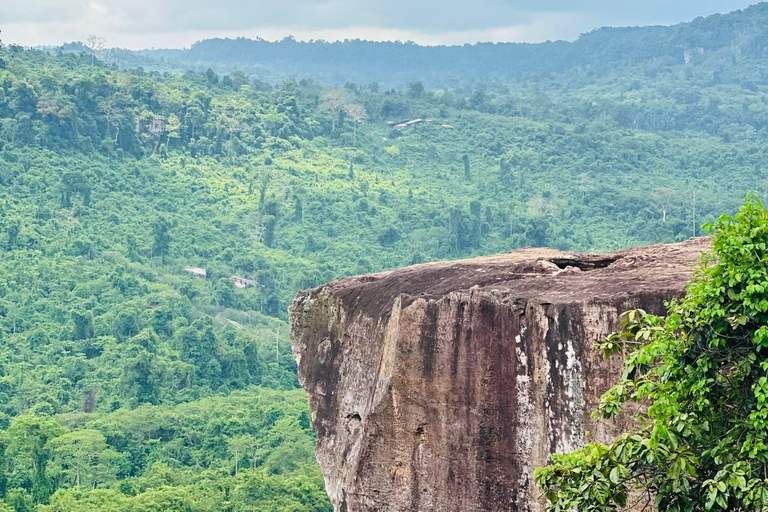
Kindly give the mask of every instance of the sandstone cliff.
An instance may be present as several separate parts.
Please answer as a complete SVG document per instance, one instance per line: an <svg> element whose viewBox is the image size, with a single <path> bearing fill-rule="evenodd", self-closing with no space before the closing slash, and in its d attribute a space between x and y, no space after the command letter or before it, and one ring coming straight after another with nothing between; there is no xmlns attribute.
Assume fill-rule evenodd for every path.
<svg viewBox="0 0 768 512"><path fill-rule="evenodd" d="M708 239L696 239L680 244L654 246L601 255L575 254L543 249L528 249L494 257L420 265L386 273L345 279L298 294L291 308L291 338L301 381L307 391L318 441L316 453L325 478L327 491L337 511L540 511L532 473L553 452L569 451L583 444L587 430L598 440L608 440L626 425L593 423L589 416L600 396L617 377L621 361L604 361L593 351L593 344L614 329L620 312L636 307L661 314L665 300L682 294L700 253L710 247Z"/></svg>

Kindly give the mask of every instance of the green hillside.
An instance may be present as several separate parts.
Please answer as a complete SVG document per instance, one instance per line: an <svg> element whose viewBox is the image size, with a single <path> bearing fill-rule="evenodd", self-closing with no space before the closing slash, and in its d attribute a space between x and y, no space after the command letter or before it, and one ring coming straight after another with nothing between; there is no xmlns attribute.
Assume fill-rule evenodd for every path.
<svg viewBox="0 0 768 512"><path fill-rule="evenodd" d="M340 87L347 82L367 83L376 81L386 88L401 88L410 82L418 80L435 87L459 87L473 83L537 80L548 75L584 71L601 74L618 69L637 70L637 66L675 64L719 53L732 55L739 59L760 60L766 56L768 36L768 3L762 2L742 10L700 18L671 26L605 27L583 34L575 41L550 41L543 43L481 43L450 46L421 46L412 42L387 42L359 40L329 41L298 41L290 37L277 41L217 38L199 41L186 49L158 49L135 51L112 49L101 53L104 59L129 67L163 70L194 68L204 70L210 66L221 73L236 68L265 81L274 82L289 78L297 79L310 78ZM65 51L80 51L85 47L75 43L65 46Z"/></svg>
<svg viewBox="0 0 768 512"><path fill-rule="evenodd" d="M702 232L697 226L740 205L748 189L766 189L766 68L758 58L724 49L694 55L689 63L660 54L633 64L605 59L603 67L576 67L508 82L479 83L474 79L433 90L414 80L400 90L387 90L368 80L336 90L308 79L269 84L242 73L127 71L84 54L27 50L11 45L0 49L0 511L70 512L101 511L331 511L313 454L313 435L303 392L299 390L288 340L287 307L295 292L342 276L377 271L425 261L495 253L533 245L592 251L683 239ZM625 44L638 45L630 29Z"/></svg>

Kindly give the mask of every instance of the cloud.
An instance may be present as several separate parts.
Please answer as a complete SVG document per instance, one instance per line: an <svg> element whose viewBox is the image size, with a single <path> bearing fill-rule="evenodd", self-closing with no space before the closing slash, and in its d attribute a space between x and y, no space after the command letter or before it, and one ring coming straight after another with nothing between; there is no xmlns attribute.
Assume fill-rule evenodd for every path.
<svg viewBox="0 0 768 512"><path fill-rule="evenodd" d="M88 9L88 0L49 0L9 1L5 0L0 2L0 26L25 22L36 23L57 21L64 22L83 16Z"/></svg>
<svg viewBox="0 0 768 512"><path fill-rule="evenodd" d="M749 3L742 0L583 0L473 0L365 0L195 0L35 0L18 1L0 0L0 25L5 40L27 45L52 44L84 39L92 32L107 37L111 45L134 48L188 45L199 39L210 37L260 36L271 40L293 35L300 39L339 39L350 38L411 40L425 44L455 44L480 41L525 41L536 42L551 39L575 39L580 33L605 25L669 24L703 15L746 7Z"/></svg>

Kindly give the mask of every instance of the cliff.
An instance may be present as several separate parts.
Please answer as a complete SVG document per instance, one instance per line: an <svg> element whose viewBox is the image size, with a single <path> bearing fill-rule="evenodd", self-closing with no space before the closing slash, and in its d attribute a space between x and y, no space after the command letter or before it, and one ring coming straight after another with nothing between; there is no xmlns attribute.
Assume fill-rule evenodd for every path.
<svg viewBox="0 0 768 512"><path fill-rule="evenodd" d="M550 453L572 450L583 444L587 430L595 440L608 440L627 426L626 420L596 424L589 418L601 395L618 376L621 360L603 361L592 345L614 329L621 312L635 307L662 314L665 300L682 295L701 252L709 248L709 239L694 239L680 244L653 246L600 255L576 254L544 249L527 249L492 257L419 265L390 272L345 279L298 294L291 307L291 339L302 385L307 391L318 441L316 451L329 495L337 511L535 511L541 509L532 475L535 468L545 464Z"/></svg>

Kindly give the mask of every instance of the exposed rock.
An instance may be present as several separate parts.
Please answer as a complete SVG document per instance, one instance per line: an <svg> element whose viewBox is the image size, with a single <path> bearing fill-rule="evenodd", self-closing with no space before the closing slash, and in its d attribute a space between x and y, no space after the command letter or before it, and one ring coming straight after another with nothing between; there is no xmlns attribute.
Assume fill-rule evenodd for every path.
<svg viewBox="0 0 768 512"><path fill-rule="evenodd" d="M256 287L256 281L234 276L230 277L230 282L237 288L241 289L254 288Z"/></svg>
<svg viewBox="0 0 768 512"><path fill-rule="evenodd" d="M159 136L163 134L165 130L166 122L164 118L160 117L150 117L152 118L136 117L136 133L138 134L149 133L155 136Z"/></svg>
<svg viewBox="0 0 768 512"><path fill-rule="evenodd" d="M240 330L244 328L244 326L238 322L235 321L221 315L217 315L218 318L221 318L226 322L231 325L233 325L236 329Z"/></svg>
<svg viewBox="0 0 768 512"><path fill-rule="evenodd" d="M684 48L684 60L685 64L689 64L693 60L694 56L698 56L702 55L706 52L703 47L696 47L692 48Z"/></svg>
<svg viewBox="0 0 768 512"><path fill-rule="evenodd" d="M424 122L423 119L420 118L396 123L392 125L395 129L400 130L404 130L410 127L420 123Z"/></svg>
<svg viewBox="0 0 768 512"><path fill-rule="evenodd" d="M205 280L207 277L207 273L206 269L197 267L187 267L183 270L190 274L194 277L198 279Z"/></svg>
<svg viewBox="0 0 768 512"><path fill-rule="evenodd" d="M542 509L532 477L535 468L546 463L550 453L573 450L583 444L588 430L596 440L608 440L628 426L626 417L611 423L594 424L589 416L600 396L618 376L621 360L603 361L593 349L593 344L614 329L621 311L638 307L661 314L665 300L682 294L700 253L709 247L709 239L694 239L681 244L654 246L601 255L574 254L545 249L529 249L492 257L419 265L391 272L344 279L297 295L291 307L291 338L302 384L308 392L313 425L318 437L316 452L330 497L337 511L534 511Z"/></svg>

